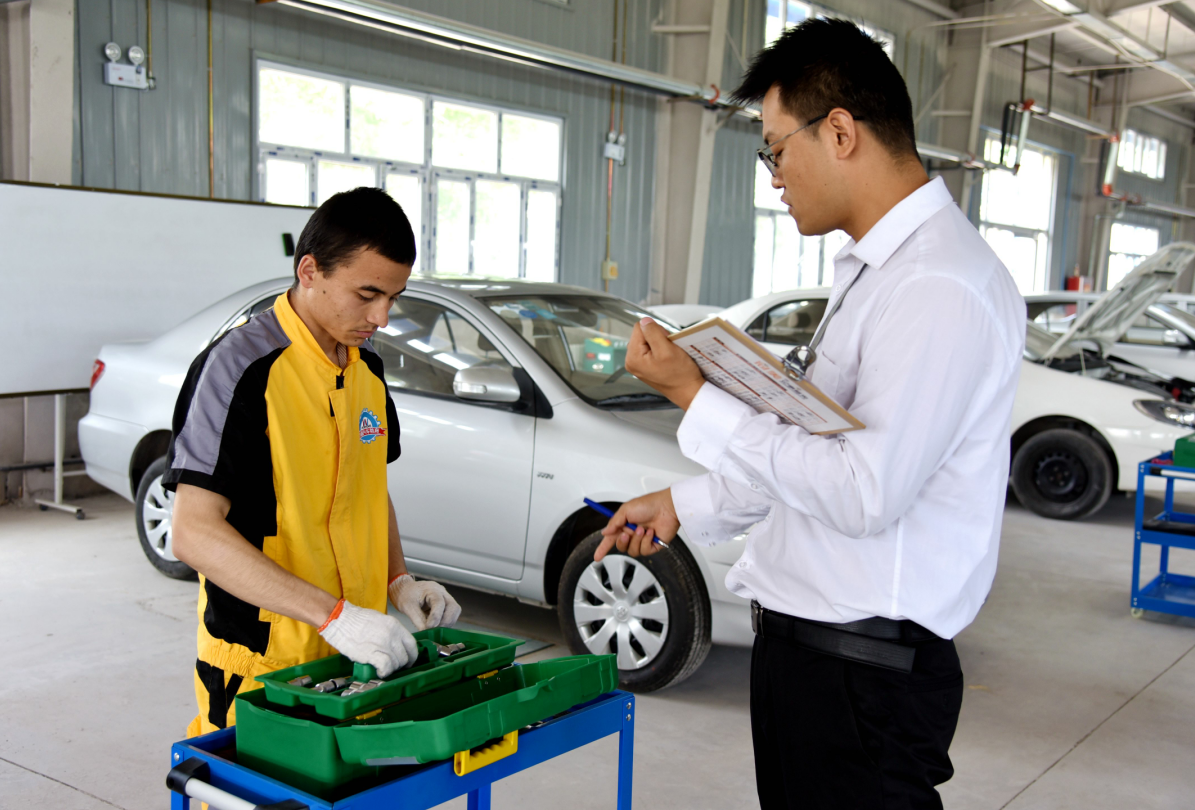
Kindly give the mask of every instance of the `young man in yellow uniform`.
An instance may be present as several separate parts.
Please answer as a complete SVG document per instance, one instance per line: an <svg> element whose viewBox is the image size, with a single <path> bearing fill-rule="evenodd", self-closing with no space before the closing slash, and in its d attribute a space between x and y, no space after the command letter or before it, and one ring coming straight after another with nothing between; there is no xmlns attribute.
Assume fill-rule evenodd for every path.
<svg viewBox="0 0 1195 810"><path fill-rule="evenodd" d="M416 582L406 571L395 513L387 492L386 467L400 455L398 418L385 384L382 362L367 340L386 323L391 304L405 288L416 254L412 229L400 206L380 189L360 188L331 197L312 215L295 248L295 284L266 311L217 340L194 360L177 402L164 485L176 489L173 525L175 554L200 573L198 650L194 683L200 712L187 731L190 737L234 724L234 695L255 688L254 676L340 652L355 661L373 664L382 677L413 662L418 650L412 635L386 611L387 597L420 628L455 623L461 609L438 582Z"/></svg>

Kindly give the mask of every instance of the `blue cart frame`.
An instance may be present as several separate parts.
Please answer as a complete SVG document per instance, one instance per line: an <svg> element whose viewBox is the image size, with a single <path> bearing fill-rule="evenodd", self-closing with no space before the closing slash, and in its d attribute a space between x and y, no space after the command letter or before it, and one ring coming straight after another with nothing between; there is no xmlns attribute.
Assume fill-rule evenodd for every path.
<svg viewBox="0 0 1195 810"><path fill-rule="evenodd" d="M1172 451L1138 464L1138 483L1136 499L1135 534L1132 576L1131 611L1135 617L1148 610L1191 617L1195 617L1195 577L1176 574L1169 570L1169 548L1195 549L1195 514L1178 511L1174 506L1174 484L1177 479L1195 481L1195 468L1174 466ZM1145 518L1145 484L1147 476L1162 477L1166 482L1163 511L1152 518ZM1140 587L1142 543L1161 545L1161 555L1158 575L1144 587Z"/></svg>
<svg viewBox="0 0 1195 810"><path fill-rule="evenodd" d="M635 700L633 695L618 689L519 733L517 752L474 771L457 777L452 760L428 764L409 774L335 802L325 801L214 754L235 746L235 727L173 744L171 752L172 769L166 783L171 787L171 810L187 810L190 794L207 801L212 787L229 798L212 806L276 808L280 810L382 810L425 810L462 795L468 795L468 810L490 810L491 783L614 733L619 734L617 810L631 810L632 795Z"/></svg>

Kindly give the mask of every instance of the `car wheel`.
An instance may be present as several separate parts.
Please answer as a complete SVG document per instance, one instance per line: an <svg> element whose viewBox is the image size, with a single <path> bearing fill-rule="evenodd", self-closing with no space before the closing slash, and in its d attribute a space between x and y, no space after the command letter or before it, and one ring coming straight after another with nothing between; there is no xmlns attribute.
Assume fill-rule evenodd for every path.
<svg viewBox="0 0 1195 810"><path fill-rule="evenodd" d="M558 612L563 632L574 654L616 654L621 687L646 693L678 683L689 677L705 659L710 649L710 606L699 571L689 552L678 542L669 549L645 558L635 558L613 551L600 562L592 560L603 535L599 531L585 538L571 553L564 566L558 591Z"/></svg>
<svg viewBox="0 0 1195 810"><path fill-rule="evenodd" d="M178 560L172 553L172 517L175 493L165 490L162 484L162 477L166 469L166 457L161 457L151 464L142 477L135 497L135 517L138 534L144 554L156 569L171 578L183 580L196 578L196 572L185 563Z"/></svg>
<svg viewBox="0 0 1195 810"><path fill-rule="evenodd" d="M1043 431L1032 436L1019 448L1012 462L1011 481L1013 490L1022 505L1040 515L1055 519L1080 519L1095 513L1108 501L1113 487L1113 466L1104 448L1091 436L1073 429L1057 428Z"/></svg>

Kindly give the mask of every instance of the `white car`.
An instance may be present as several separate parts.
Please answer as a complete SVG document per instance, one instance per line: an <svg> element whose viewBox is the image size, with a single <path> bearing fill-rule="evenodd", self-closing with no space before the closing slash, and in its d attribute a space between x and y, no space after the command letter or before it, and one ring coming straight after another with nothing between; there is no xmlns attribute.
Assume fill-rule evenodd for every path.
<svg viewBox="0 0 1195 810"><path fill-rule="evenodd" d="M1025 357L1012 417L1012 456L1010 483L1021 504L1045 517L1064 519L1086 518L1104 505L1114 490L1136 491L1138 462L1173 448L1175 440L1195 429L1195 387L1184 380L1173 380L1109 357L1110 349L1142 312L1160 297L1195 254L1195 246L1176 242L1149 258L1060 337L1029 322ZM824 313L831 289L818 288L782 292L751 299L728 308L718 316L764 343L769 350L782 357L798 345L808 344Z"/></svg>
<svg viewBox="0 0 1195 810"><path fill-rule="evenodd" d="M1195 316L1187 309L1189 296L1167 294L1149 306L1129 328L1110 351L1115 356L1164 376L1195 380ZM1026 296L1029 320L1050 332L1062 335L1087 309L1105 294L1057 291Z"/></svg>
<svg viewBox="0 0 1195 810"><path fill-rule="evenodd" d="M615 554L596 564L591 557L606 519L582 503L586 496L609 507L705 471L681 455L675 436L682 412L623 370L626 340L644 311L622 299L564 285L470 279L454 281L412 280L372 342L384 362L386 379L400 419L402 454L388 469L388 485L398 513L408 565L418 574L557 608L564 633L575 652L616 653L623 685L645 691L675 684L697 670L712 642L748 646L752 640L748 603L725 589L725 573L742 553L742 538L711 548L691 546L679 537L669 550L642 561ZM264 309L292 283L289 278L253 286L212 306L149 344L104 346L96 363L90 410L78 427L81 448L89 476L135 503L137 527L146 556L161 572L181 578L194 574L170 552L172 496L160 486L175 401L190 362L210 342Z"/></svg>
<svg viewBox="0 0 1195 810"><path fill-rule="evenodd" d="M725 308L719 306L692 304L663 304L652 306L648 308L651 315L683 328L690 326L712 316L720 314Z"/></svg>

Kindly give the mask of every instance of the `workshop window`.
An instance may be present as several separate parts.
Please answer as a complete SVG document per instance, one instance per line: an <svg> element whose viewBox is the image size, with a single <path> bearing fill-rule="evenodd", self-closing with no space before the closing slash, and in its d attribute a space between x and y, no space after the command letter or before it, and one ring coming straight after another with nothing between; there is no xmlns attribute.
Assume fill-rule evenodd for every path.
<svg viewBox="0 0 1195 810"><path fill-rule="evenodd" d="M786 290L832 285L834 269L834 257L849 240L841 230L822 236L805 237L799 233L795 222L780 199L781 192L770 186L771 175L761 162L757 162L755 184L755 231L752 297Z"/></svg>
<svg viewBox="0 0 1195 810"><path fill-rule="evenodd" d="M1165 179L1166 143L1158 138L1145 135L1127 128L1119 145L1117 157L1117 166L1126 171L1158 180Z"/></svg>
<svg viewBox="0 0 1195 810"><path fill-rule="evenodd" d="M1000 169L989 170L984 174L980 204L980 232L1010 272L1023 295L1047 290L1056 182L1056 158L1052 153L1026 147L1021 156L1021 166L1017 174ZM985 144L985 159L999 165L1001 145L999 139L989 138ZM1007 148L1004 165L1011 170L1015 158L1012 148Z"/></svg>
<svg viewBox="0 0 1195 810"><path fill-rule="evenodd" d="M767 15L765 23L765 38L764 47L770 46L784 31L811 17L823 18L827 17L849 19L857 24L868 35L880 41L889 58L893 58L895 38L892 34L869 25L861 20L852 19L829 9L798 0L767 0Z"/></svg>
<svg viewBox="0 0 1195 810"><path fill-rule="evenodd" d="M1137 226L1121 223L1112 223L1110 237L1106 289L1111 289L1148 256L1156 252L1159 247L1159 229Z"/></svg>
<svg viewBox="0 0 1195 810"><path fill-rule="evenodd" d="M319 205L336 193L361 186L382 187L404 208L416 235L418 254L415 271L424 274L467 274L551 281L557 276L563 122L557 118L362 83L262 61L258 63L257 114L259 200L270 203L307 206Z"/></svg>

